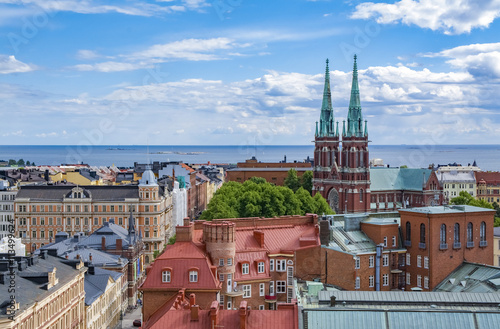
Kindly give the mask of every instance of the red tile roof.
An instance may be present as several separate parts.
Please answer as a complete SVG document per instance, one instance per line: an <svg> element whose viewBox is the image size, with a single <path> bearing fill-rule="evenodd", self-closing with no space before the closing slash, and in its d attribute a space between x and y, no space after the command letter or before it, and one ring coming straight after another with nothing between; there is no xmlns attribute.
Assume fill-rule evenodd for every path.
<svg viewBox="0 0 500 329"><path fill-rule="evenodd" d="M475 172L476 177L476 181L479 182L482 180L483 180L488 184L496 185L500 184L500 172Z"/></svg>
<svg viewBox="0 0 500 329"><path fill-rule="evenodd" d="M184 288L191 290L202 289L220 289L221 284L214 275L211 269L211 263L204 253L191 242L176 242L174 245L168 246L161 256L156 259L148 273L146 279L140 289L174 289L178 290ZM172 272L171 277L171 282L167 283L162 282L162 271L167 268L170 268ZM194 268L198 269L198 282L189 282L189 271Z"/></svg>
<svg viewBox="0 0 500 329"><path fill-rule="evenodd" d="M255 252L249 251L241 251L236 253L235 258L235 274L234 281L241 281L271 278L270 277L269 268L269 259L266 251L259 251ZM264 261L265 265L265 273L258 273L258 261ZM242 263L249 263L249 274L242 275Z"/></svg>

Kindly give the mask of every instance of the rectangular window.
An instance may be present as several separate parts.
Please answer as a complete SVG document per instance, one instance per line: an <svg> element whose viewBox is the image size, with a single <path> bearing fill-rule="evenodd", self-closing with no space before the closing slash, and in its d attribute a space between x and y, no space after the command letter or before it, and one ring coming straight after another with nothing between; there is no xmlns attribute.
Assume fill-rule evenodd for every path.
<svg viewBox="0 0 500 329"><path fill-rule="evenodd" d="M421 256L419 255L417 255L417 267L421 267L422 266L421 262L422 264L421 260Z"/></svg>
<svg viewBox="0 0 500 329"><path fill-rule="evenodd" d="M32 231L32 238L37 238L37 232L36 231Z"/></svg>
<svg viewBox="0 0 500 329"><path fill-rule="evenodd" d="M148 204L147 206L146 204L145 208L145 212L149 212L149 208L150 209Z"/></svg>
<svg viewBox="0 0 500 329"><path fill-rule="evenodd" d="M429 267L429 258L426 256L424 256L424 268L428 269Z"/></svg>
<svg viewBox="0 0 500 329"><path fill-rule="evenodd" d="M40 218L40 225L43 226L45 225L45 218Z"/></svg>
<svg viewBox="0 0 500 329"><path fill-rule="evenodd" d="M355 282L355 289L360 289L360 277L356 277Z"/></svg>
<svg viewBox="0 0 500 329"><path fill-rule="evenodd" d="M40 237L41 239L45 239L45 230L42 229L40 232Z"/></svg>
<svg viewBox="0 0 500 329"><path fill-rule="evenodd" d="M276 281L276 289L277 293L286 293L286 281Z"/></svg>
<svg viewBox="0 0 500 329"><path fill-rule="evenodd" d="M98 218L94 218L94 224L95 226L99 225L99 219Z"/></svg>
<svg viewBox="0 0 500 329"><path fill-rule="evenodd" d="M411 257L410 258L410 253L407 253L406 256L406 265L409 265L407 266L411 265L410 261Z"/></svg>
<svg viewBox="0 0 500 329"><path fill-rule="evenodd" d="M417 286L420 287L422 286L422 279L421 275L417 275Z"/></svg>
<svg viewBox="0 0 500 329"><path fill-rule="evenodd" d="M242 266L242 274L249 274L249 264L247 263L243 263Z"/></svg>
<svg viewBox="0 0 500 329"><path fill-rule="evenodd" d="M49 227L50 226L54 225L53 224L53 218L49 217L48 220Z"/></svg>
<svg viewBox="0 0 500 329"><path fill-rule="evenodd" d="M384 254L382 258L383 260L383 266L389 266L389 255L385 254Z"/></svg>
<svg viewBox="0 0 500 329"><path fill-rule="evenodd" d="M274 259L270 259L270 271L273 272L274 270Z"/></svg>
<svg viewBox="0 0 500 329"><path fill-rule="evenodd" d="M149 217L146 217L145 220L145 225L150 225Z"/></svg>
<svg viewBox="0 0 500 329"><path fill-rule="evenodd" d="M287 271L286 270L286 260L282 259L278 259L277 261L276 259L276 271L281 272Z"/></svg>
<svg viewBox="0 0 500 329"><path fill-rule="evenodd" d="M68 205L67 205L66 209L67 207L67 212L71 212L71 207L72 206Z"/></svg>
<svg viewBox="0 0 500 329"><path fill-rule="evenodd" d="M84 212L89 212L89 206L88 205L84 205Z"/></svg>
<svg viewBox="0 0 500 329"><path fill-rule="evenodd" d="M410 273L407 272L406 275L406 285L410 285L411 283L411 277Z"/></svg>
<svg viewBox="0 0 500 329"><path fill-rule="evenodd" d="M374 276L372 275L370 276L369 277L369 287L374 287Z"/></svg>
<svg viewBox="0 0 500 329"><path fill-rule="evenodd" d="M194 271L190 271L189 274L189 282L198 282L198 273L195 269Z"/></svg>
<svg viewBox="0 0 500 329"><path fill-rule="evenodd" d="M115 212L115 207L116 206L112 205L110 207L110 212Z"/></svg>
<svg viewBox="0 0 500 329"><path fill-rule="evenodd" d="M219 266L224 266L224 258L220 258L219 261Z"/></svg>
<svg viewBox="0 0 500 329"><path fill-rule="evenodd" d="M80 207L81 206L77 205L75 207L75 212L80 212Z"/></svg>
<svg viewBox="0 0 500 329"><path fill-rule="evenodd" d="M107 207L108 206L104 205L102 207L103 212L107 212Z"/></svg>
<svg viewBox="0 0 500 329"><path fill-rule="evenodd" d="M243 298L250 298L251 296L251 285L243 285L243 289L244 295L243 293Z"/></svg>
<svg viewBox="0 0 500 329"><path fill-rule="evenodd" d="M232 306L231 302L231 298L230 297L227 303L227 309L230 310L231 308L231 304Z"/></svg>
<svg viewBox="0 0 500 329"><path fill-rule="evenodd" d="M264 273L265 265L264 267L264 262L259 262L258 265L258 273Z"/></svg>
<svg viewBox="0 0 500 329"><path fill-rule="evenodd" d="M426 276L424 278L424 287L425 289L429 289L429 278L430 277Z"/></svg>
<svg viewBox="0 0 500 329"><path fill-rule="evenodd" d="M265 283L260 283L259 286L259 294L260 296L264 296L265 294Z"/></svg>
<svg viewBox="0 0 500 329"><path fill-rule="evenodd" d="M387 247L387 237L385 236L384 235L383 242L384 247Z"/></svg>
<svg viewBox="0 0 500 329"><path fill-rule="evenodd" d="M57 225L61 225L61 218L57 218L56 221Z"/></svg>
<svg viewBox="0 0 500 329"><path fill-rule="evenodd" d="M274 296L275 291L274 290L274 281L270 281L269 284L269 292L270 296Z"/></svg>
<svg viewBox="0 0 500 329"><path fill-rule="evenodd" d="M222 282L224 281L224 274L219 274L219 281Z"/></svg>
<svg viewBox="0 0 500 329"><path fill-rule="evenodd" d="M383 274L383 286L388 286L389 284L389 274Z"/></svg>
<svg viewBox="0 0 500 329"><path fill-rule="evenodd" d="M94 205L94 212L98 212L98 206L96 205Z"/></svg>
<svg viewBox="0 0 500 329"><path fill-rule="evenodd" d="M32 225L37 225L37 219L36 218L32 218Z"/></svg>
<svg viewBox="0 0 500 329"><path fill-rule="evenodd" d="M169 271L163 271L162 274L162 282L171 282L171 272Z"/></svg>
<svg viewBox="0 0 500 329"><path fill-rule="evenodd" d="M259 305L259 310L265 310L265 306L263 305Z"/></svg>
<svg viewBox="0 0 500 329"><path fill-rule="evenodd" d="M393 235L392 240L392 246L395 247L396 247L397 240L395 235L394 237Z"/></svg>
<svg viewBox="0 0 500 329"><path fill-rule="evenodd" d="M360 258L358 257L354 257L355 264L354 267L355 269L359 269L360 267Z"/></svg>
<svg viewBox="0 0 500 329"><path fill-rule="evenodd" d="M232 258L228 258L227 260L227 264L228 266L232 266Z"/></svg>
<svg viewBox="0 0 500 329"><path fill-rule="evenodd" d="M224 295L220 294L219 299L219 303L222 308L223 308L224 304Z"/></svg>
<svg viewBox="0 0 500 329"><path fill-rule="evenodd" d="M375 256L371 255L370 257L369 255L369 267L372 268L374 267L374 260Z"/></svg>

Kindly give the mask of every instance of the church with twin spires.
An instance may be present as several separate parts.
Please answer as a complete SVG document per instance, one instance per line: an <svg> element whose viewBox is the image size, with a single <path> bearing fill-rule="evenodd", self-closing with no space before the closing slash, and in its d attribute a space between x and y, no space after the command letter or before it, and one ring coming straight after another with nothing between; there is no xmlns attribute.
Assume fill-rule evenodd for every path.
<svg viewBox="0 0 500 329"><path fill-rule="evenodd" d="M326 64L325 81L321 111L320 122L316 122L314 160L313 193L319 192L328 202L331 208L337 213L370 212L370 172L368 142L367 120L363 121L358 82L357 59L355 54L351 92L347 118L342 123L342 132L339 131L339 122L335 120L332 104L330 84L330 73L327 59Z"/></svg>
<svg viewBox="0 0 500 329"><path fill-rule="evenodd" d="M370 167L367 121L363 120L358 81L357 57L354 56L352 83L347 119L342 121L342 132L339 128L339 122L335 120L332 104L328 60L326 62L325 82L321 109L320 120L316 122L313 177L313 194L320 193L328 202L333 211L339 214L391 211L401 208L439 205L443 203L443 190L434 171L430 168L380 167Z"/></svg>

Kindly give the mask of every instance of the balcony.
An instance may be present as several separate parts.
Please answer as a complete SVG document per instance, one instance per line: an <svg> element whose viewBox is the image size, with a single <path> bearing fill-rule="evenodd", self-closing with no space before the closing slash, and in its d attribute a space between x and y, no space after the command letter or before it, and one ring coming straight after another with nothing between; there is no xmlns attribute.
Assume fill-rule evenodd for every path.
<svg viewBox="0 0 500 329"><path fill-rule="evenodd" d="M277 301L277 296L275 295L265 295L265 302L268 303L276 303Z"/></svg>
<svg viewBox="0 0 500 329"><path fill-rule="evenodd" d="M453 249L460 249L461 247L461 243L459 242L454 242L453 245Z"/></svg>
<svg viewBox="0 0 500 329"><path fill-rule="evenodd" d="M467 248L473 248L474 246L474 242L472 241L468 241L466 245Z"/></svg>
<svg viewBox="0 0 500 329"><path fill-rule="evenodd" d="M440 243L439 249L441 250L445 250L448 249L448 244L446 243Z"/></svg>
<svg viewBox="0 0 500 329"><path fill-rule="evenodd" d="M487 247L487 241L480 241L479 246L480 247Z"/></svg>
<svg viewBox="0 0 500 329"><path fill-rule="evenodd" d="M405 246L407 247L411 247L411 241L409 240L405 240L404 243Z"/></svg>
<svg viewBox="0 0 500 329"><path fill-rule="evenodd" d="M426 243L424 243L420 242L419 244L419 248L422 249L426 249Z"/></svg>

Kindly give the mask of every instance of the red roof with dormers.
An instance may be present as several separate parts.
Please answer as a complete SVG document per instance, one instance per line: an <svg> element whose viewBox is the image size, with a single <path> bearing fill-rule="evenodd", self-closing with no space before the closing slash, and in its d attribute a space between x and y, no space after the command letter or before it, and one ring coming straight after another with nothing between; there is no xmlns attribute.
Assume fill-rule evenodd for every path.
<svg viewBox="0 0 500 329"><path fill-rule="evenodd" d="M240 281L263 279L270 278L269 267L269 261L266 251L241 251L236 253L235 258L235 274L234 281ZM249 274L242 274L242 263L249 263ZM258 273L258 262L262 262L262 260L265 264L264 273Z"/></svg>
<svg viewBox="0 0 500 329"><path fill-rule="evenodd" d="M213 274L210 261L203 251L198 248L193 242L176 242L175 244L167 246L164 252L155 260L148 273L146 279L140 289L178 289L185 288L189 290L204 289L208 289L212 290L220 289L221 284ZM171 282L168 283L162 282L162 271L168 268L171 268ZM198 282L189 282L189 271L194 270L198 270Z"/></svg>

